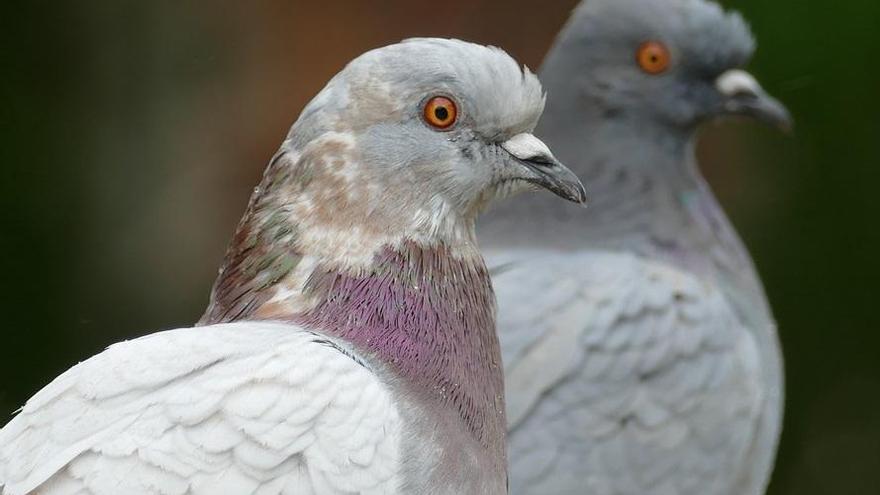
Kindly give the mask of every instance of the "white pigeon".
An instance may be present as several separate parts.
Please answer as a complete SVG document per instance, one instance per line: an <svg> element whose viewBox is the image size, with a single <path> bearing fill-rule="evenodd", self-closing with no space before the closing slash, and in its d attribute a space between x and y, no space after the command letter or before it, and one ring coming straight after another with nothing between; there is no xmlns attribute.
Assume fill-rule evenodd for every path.
<svg viewBox="0 0 880 495"><path fill-rule="evenodd" d="M517 494L665 495L755 495L763 493L770 476L781 426L783 387L782 363L775 326L759 279L745 248L698 171L693 151L696 130L706 120L729 115L749 115L785 126L789 118L783 106L763 91L754 78L740 69L750 58L755 44L743 18L705 0L587 0L578 7L548 55L540 74L548 94L547 108L537 132L589 185L592 202L586 210L533 198L487 216L479 230L499 300L499 330L505 367L508 406L511 492Z"/></svg>
<svg viewBox="0 0 880 495"><path fill-rule="evenodd" d="M70 369L34 396L0 433L0 486L4 495L43 494L445 494L506 492L505 425L502 378L491 285L475 242L474 217L492 197L537 183L571 200L583 201L583 187L531 133L544 106L538 79L500 50L454 40L418 39L371 51L353 61L305 108L266 171L231 244L201 327L172 330L121 343Z"/></svg>

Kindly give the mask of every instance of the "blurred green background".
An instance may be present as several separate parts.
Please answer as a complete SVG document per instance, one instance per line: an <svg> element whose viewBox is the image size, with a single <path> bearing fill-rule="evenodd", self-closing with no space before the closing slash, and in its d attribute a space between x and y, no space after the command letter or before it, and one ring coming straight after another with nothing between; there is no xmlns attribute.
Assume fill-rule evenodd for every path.
<svg viewBox="0 0 880 495"><path fill-rule="evenodd" d="M414 35L453 36L502 46L535 69L576 1L539 2L535 0L256 2L5 1L0 8L0 312L0 424L36 390L65 369L115 341L161 329L190 325L201 313L227 241L264 166L302 107L345 62L367 49ZM787 410L781 450L770 492L774 494L880 494L880 232L877 187L880 179L880 3L875 0L749 0L724 2L751 20L760 47L752 68L770 92L785 101L797 120L796 135L789 137L751 123L726 123L706 128L699 148L704 170L756 258L779 322L787 369Z"/></svg>

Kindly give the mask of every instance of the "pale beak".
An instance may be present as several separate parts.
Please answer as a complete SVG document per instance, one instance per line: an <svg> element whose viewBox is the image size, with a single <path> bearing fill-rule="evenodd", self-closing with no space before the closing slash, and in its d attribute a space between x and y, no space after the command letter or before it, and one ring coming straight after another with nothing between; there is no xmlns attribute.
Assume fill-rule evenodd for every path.
<svg viewBox="0 0 880 495"><path fill-rule="evenodd" d="M515 164L521 167L521 173L517 173L516 178L536 185L546 189L560 197L579 204L586 203L586 192L584 187L577 176L555 158L547 146L540 140L530 133L520 133L500 145L510 156Z"/></svg>
<svg viewBox="0 0 880 495"><path fill-rule="evenodd" d="M787 132L791 131L793 123L790 113L782 103L768 94L751 74L742 70L734 69L723 73L716 79L715 86L723 98L720 113L724 114L749 116L775 126Z"/></svg>

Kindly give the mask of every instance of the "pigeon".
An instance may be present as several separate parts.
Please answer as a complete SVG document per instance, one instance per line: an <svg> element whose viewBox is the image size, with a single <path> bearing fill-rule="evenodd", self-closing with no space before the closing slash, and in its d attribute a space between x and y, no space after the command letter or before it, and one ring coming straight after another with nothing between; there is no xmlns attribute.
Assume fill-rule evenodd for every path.
<svg viewBox="0 0 880 495"><path fill-rule="evenodd" d="M39 494L420 494L506 493L505 418L500 350L495 331L495 304L488 271L476 246L475 217L491 200L530 188L546 188L571 201L584 202L584 187L532 133L544 106L544 93L536 77L501 50L456 40L414 39L367 52L349 63L304 109L254 191L213 288L208 309L198 326L161 332L117 344L65 372L29 400L16 417L0 431L0 487L5 495Z"/></svg>
<svg viewBox="0 0 880 495"><path fill-rule="evenodd" d="M478 233L496 287L508 406L511 494L675 495L751 495L763 493L773 466L783 411L782 360L774 320L751 258L698 170L694 152L696 130L705 122L734 115L757 118L782 127L790 126L790 115L743 67L754 53L755 41L743 17L704 0L587 0L578 6L548 54L539 73L548 95L547 107L536 132L589 186L591 201L586 209L572 209L533 197L489 213L479 221Z"/></svg>

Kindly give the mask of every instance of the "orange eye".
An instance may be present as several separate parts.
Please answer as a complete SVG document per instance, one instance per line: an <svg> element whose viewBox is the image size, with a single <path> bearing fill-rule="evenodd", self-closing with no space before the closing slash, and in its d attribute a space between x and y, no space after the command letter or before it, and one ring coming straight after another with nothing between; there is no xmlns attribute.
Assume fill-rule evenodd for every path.
<svg viewBox="0 0 880 495"><path fill-rule="evenodd" d="M649 41L641 44L637 52L637 61L641 69L648 74L654 75L662 73L669 67L670 61L670 54L667 48L663 43L655 41Z"/></svg>
<svg viewBox="0 0 880 495"><path fill-rule="evenodd" d="M456 122L457 116L457 105L449 98L441 96L436 96L427 101L424 107L424 118L427 123L436 129L443 130L450 128Z"/></svg>

